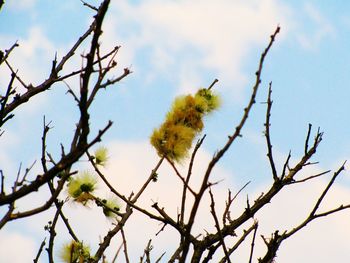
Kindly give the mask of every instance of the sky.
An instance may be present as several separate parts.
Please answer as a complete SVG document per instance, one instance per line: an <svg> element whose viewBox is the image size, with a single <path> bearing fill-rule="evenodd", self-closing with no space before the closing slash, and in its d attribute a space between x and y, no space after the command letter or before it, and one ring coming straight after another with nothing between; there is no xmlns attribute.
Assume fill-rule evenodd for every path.
<svg viewBox="0 0 350 263"><path fill-rule="evenodd" d="M259 59L277 25L281 26L281 31L266 59L256 103L242 132L243 137L236 141L214 171L212 180L221 181L214 189L218 212L223 209L228 187L235 193L247 182L251 182L237 200L233 213L239 214L244 207L248 195L251 201L267 190L272 178L266 155L266 147L263 134L268 83L272 81L273 99L271 135L277 170L280 171L290 150L294 164L302 155L309 122L313 125L313 134L319 129L324 132L324 138L313 161L320 162L304 171L304 177L326 170L336 171L350 155L350 125L348 121L349 106L350 30L349 1L321 1L253 0L249 1L231 0L162 0L128 1L112 1L105 20L101 42L104 52L120 44L117 70L111 75L118 76L126 66L134 72L121 82L100 92L91 110L91 137L111 119L114 123L101 143L109 149L109 164L104 171L114 186L127 195L139 187L157 162L158 158L149 141L149 137L155 127L160 125L174 98L182 94L194 93L198 88L209 86L215 78L220 79L213 89L222 97L222 107L206 119L204 132L207 136L197 158L193 183L198 185L206 165L217 149L221 148L238 123L250 96ZM77 0L25 0L15 1L7 0L0 13L0 49L5 50L18 40L19 46L8 59L26 83L38 84L47 78L54 55L62 57L86 29L94 13ZM58 157L62 144L68 147L79 114L74 101L67 93L67 85L57 84L49 91L38 96L18 110L14 119L5 125L5 133L0 139L0 165L10 185L21 164L23 170L37 160L32 170L32 176L40 172L41 137L44 117L53 124L47 142L49 152ZM350 239L349 221L350 211L344 212L318 220L285 242L280 248L276 262L345 262L349 260L348 246ZM331 174L307 184L294 186L283 192L258 214L260 233L268 236L276 229L291 229L305 218L330 178ZM5 262L25 262L34 258L45 235L44 226L52 217L51 210L29 220L25 219L9 223L0 231L0 254ZM154 243L154 258L171 247L168 257L179 240L172 231L155 236L160 226L135 213L126 227L131 258L137 260L151 236ZM111 222L102 217L100 211L92 206L88 209L71 203L65 209L81 238L95 248L98 241L111 226ZM179 204L175 197L181 184L166 164L161 167L159 181L150 187L139 203L150 208L153 201L157 201L175 216ZM344 171L326 199L324 209L349 203L350 189L349 173ZM208 210L208 198L202 204L195 231L213 228L213 222ZM19 208L33 207L48 194L43 190L18 203ZM88 46L87 42L67 66L65 73L81 67L81 55ZM10 73L3 65L0 69L0 94L6 89ZM237 252L236 262L248 262L250 241ZM57 252L68 237L63 225L58 224ZM255 258L263 255L264 247L259 237ZM107 254L110 258L121 241L117 237ZM74 89L80 88L77 78L66 82ZM81 160L76 169L88 169L87 161ZM100 195L111 195L101 185ZM48 262L44 252L40 262ZM180 165L180 170L186 170L186 165ZM1 206L0 215L7 211ZM140 229L146 232L140 237Z"/></svg>

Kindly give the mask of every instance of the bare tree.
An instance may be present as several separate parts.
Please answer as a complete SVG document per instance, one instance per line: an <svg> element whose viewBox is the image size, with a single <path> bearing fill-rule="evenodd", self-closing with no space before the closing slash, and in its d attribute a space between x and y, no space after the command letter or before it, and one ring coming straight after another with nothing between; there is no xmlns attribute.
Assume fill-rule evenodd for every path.
<svg viewBox="0 0 350 263"><path fill-rule="evenodd" d="M229 190L223 214L217 214L215 196L211 188L217 183L211 181L212 170L230 149L235 141L240 139L243 129L255 103L261 80L264 62L280 30L279 25L271 36L266 48L262 53L255 76L255 83L252 88L251 95L239 122L228 137L226 143L220 147L208 164L198 189L191 184L191 177L198 150L205 140L205 135L191 148L192 142L203 126L201 119L203 115L216 107L214 102L215 96L212 92L218 80L214 80L208 88L200 90L194 97L189 95L182 102L180 111L173 105L174 115L168 118L151 141L157 150L160 157L141 187L135 190L131 196L114 188L101 169L106 161L106 149L102 148L92 154L91 147L101 141L103 136L113 124L111 120L95 134L90 133L91 126L89 112L99 91L116 84L132 72L126 67L120 76L108 79L107 74L117 67L116 61L119 45L105 54L101 54L100 43L103 22L111 0L103 0L98 8L83 1L85 7L91 9L94 14L92 23L62 58L54 57L50 73L45 80L35 86L25 83L21 77L8 60L9 56L20 46L17 42L0 53L0 66L9 68L11 75L5 93L0 95L0 138L6 131L6 124L14 118L17 109L27 103L31 103L32 98L54 88L56 84L77 76L80 80L80 89L78 93L68 86L67 91L76 102L79 113L75 131L71 136L70 147L67 151L62 145L60 156L54 156L47 151L46 140L51 128L51 122L43 121L41 153L41 174L33 174L29 166L23 173L20 169L10 189L5 188L5 181L11 177L1 171L0 206L7 207L7 212L1 216L0 229L10 222L33 216L49 209L56 212L46 228L49 234L39 246L34 262L38 262L45 248L50 263L55 261L55 237L62 233L56 233L56 226L59 219L63 221L73 241L67 245L65 253L62 258L68 262L105 262L105 252L109 247L112 239L119 235L123 241L113 260L120 256L120 249L124 250L124 261L130 262L127 243L127 236L123 229L135 210L143 214L147 220L156 221L175 230L178 234L178 243L166 260L163 253L155 262L209 262L215 257L221 256L220 262L232 262L232 255L245 242L250 242L249 262L273 262L282 243L316 219L327 216L349 208L350 204L346 204L321 212L320 207L336 179L344 169L345 163L336 170L304 220L291 229L274 231L270 237L261 236L266 246L266 253L262 255L254 255L255 244L259 227L259 219L256 214L282 191L289 186L296 184L305 184L318 177L326 175L329 171L302 177L298 176L304 168L315 164L312 160L322 140L323 133L318 129L312 137L312 126L309 125L305 140L303 156L295 163L291 164L291 153L287 157L282 168L275 163L270 134L270 119L272 108L272 82L268 87L264 132L268 159L272 181L270 187L252 202L248 200L244 210L236 217L231 217L231 208L237 197L248 183L235 193ZM91 252L78 237L62 209L67 203L62 192L67 187L71 199L82 204L93 203L102 208L104 214L113 218L112 228L102 239L96 251ZM157 201L150 207L142 207L137 203L151 183L157 183L157 171L165 161L169 164L181 183L183 188L180 201L181 206L176 217L172 217ZM96 181L87 174L81 174L74 165L85 155L96 173L113 195L124 204L123 209L111 201L101 198L94 194ZM212 217L215 224L215 230L196 237L193 230L198 214L199 207L205 195L209 196L211 201L207 211ZM16 202L31 198L30 194L36 191L40 191L47 186L51 194L47 200L42 200L42 204L33 208L17 207ZM69 73L63 73L66 63L72 59L79 47L90 40L88 53L82 55L84 62L82 66ZM186 173L182 175L177 166L177 161L192 148ZM139 262L151 262L152 245L150 241L144 250ZM0 9L4 2L0 0Z"/></svg>

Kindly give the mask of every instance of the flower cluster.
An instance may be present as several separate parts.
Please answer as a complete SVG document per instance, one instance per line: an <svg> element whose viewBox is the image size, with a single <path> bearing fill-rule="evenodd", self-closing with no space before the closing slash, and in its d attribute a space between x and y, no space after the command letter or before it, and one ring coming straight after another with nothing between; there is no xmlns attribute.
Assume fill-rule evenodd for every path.
<svg viewBox="0 0 350 263"><path fill-rule="evenodd" d="M166 116L166 120L164 122L159 128L154 130L150 139L151 143L156 149L159 156L164 156L175 161L180 161L187 157L189 149L191 148L193 140L198 133L203 129L203 117L219 107L220 103L219 97L211 92L213 91L206 89L200 89L194 96L190 95L177 97L174 102L171 109Z"/></svg>
<svg viewBox="0 0 350 263"><path fill-rule="evenodd" d="M101 207L105 216L109 218L116 218L120 209L117 199L112 197L108 199L101 199L95 195L95 191L97 188L97 179L91 172L87 171L82 171L78 175L70 177L68 180L67 189L68 196L76 202L86 206L89 202L94 201L97 205L97 206ZM105 166L108 160L108 150L104 147L99 147L95 152L93 159L96 165Z"/></svg>
<svg viewBox="0 0 350 263"><path fill-rule="evenodd" d="M71 242L64 245L60 254L60 258L61 258L63 262L70 263L88 262L89 259L91 259L90 254L90 249L89 247L84 245L83 243L75 241L71 241Z"/></svg>
<svg viewBox="0 0 350 263"><path fill-rule="evenodd" d="M106 217L110 218L114 218L116 216L116 212L119 212L120 208L117 200L113 198L112 198L105 200L107 199L102 200L103 205L104 204L103 208L103 212Z"/></svg>
<svg viewBox="0 0 350 263"><path fill-rule="evenodd" d="M109 158L108 155L108 149L106 147L100 146L95 152L95 156L94 154L95 160L96 165L99 165L103 167L107 165L106 164Z"/></svg>
<svg viewBox="0 0 350 263"><path fill-rule="evenodd" d="M79 202L85 205L88 201L94 199L93 195L92 194L96 188L97 183L97 179L91 174L87 171L85 171L75 177L71 178L68 183L68 193L74 200L75 201Z"/></svg>

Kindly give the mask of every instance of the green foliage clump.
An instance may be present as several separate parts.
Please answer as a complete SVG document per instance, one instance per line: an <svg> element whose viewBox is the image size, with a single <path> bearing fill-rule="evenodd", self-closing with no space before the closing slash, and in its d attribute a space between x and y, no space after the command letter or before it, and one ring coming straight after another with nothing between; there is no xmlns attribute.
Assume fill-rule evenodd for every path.
<svg viewBox="0 0 350 263"><path fill-rule="evenodd" d="M166 157L171 160L180 161L187 157L189 151L192 145L193 140L196 136L204 128L203 117L219 107L220 103L219 97L210 90L206 89L200 89L194 96L190 95L177 97L174 102L171 109L167 114L164 123L159 128L154 130L150 138L151 143L156 149L159 156Z"/></svg>

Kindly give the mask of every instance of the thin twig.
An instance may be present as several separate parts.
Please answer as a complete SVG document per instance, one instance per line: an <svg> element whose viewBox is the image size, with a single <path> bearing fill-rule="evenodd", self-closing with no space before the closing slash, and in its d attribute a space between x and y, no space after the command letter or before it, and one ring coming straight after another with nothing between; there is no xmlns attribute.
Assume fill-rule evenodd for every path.
<svg viewBox="0 0 350 263"><path fill-rule="evenodd" d="M47 125L46 123L45 116L43 118L43 127L42 144L42 151L41 155L42 155L41 159L42 167L45 174L48 170L46 164L47 163L46 156L46 141L47 133L49 132L50 128L50 121Z"/></svg>
<svg viewBox="0 0 350 263"><path fill-rule="evenodd" d="M281 179L282 180L284 179L287 171L287 168L289 168L289 161L291 157L291 151L289 151L287 158L284 164L282 172Z"/></svg>
<svg viewBox="0 0 350 263"><path fill-rule="evenodd" d="M256 226L255 227L255 222L253 225L246 230L244 230L242 235L233 246L229 249L228 253L231 254L240 246L250 233L254 230ZM220 263L224 263L224 258L218 262Z"/></svg>
<svg viewBox="0 0 350 263"><path fill-rule="evenodd" d="M59 206L52 221L50 225L49 223L49 230L50 236L49 241L49 245L47 249L49 260L50 263L52 263L54 262L53 257L53 251L54 241L56 234L55 228L59 217L59 213L60 209L62 207L63 203L64 202L61 202L61 206L60 208Z"/></svg>
<svg viewBox="0 0 350 263"><path fill-rule="evenodd" d="M130 262L128 254L127 245L126 237L125 236L124 230L125 229L121 228L121 233L123 242L124 252L126 263L129 263Z"/></svg>
<svg viewBox="0 0 350 263"><path fill-rule="evenodd" d="M244 188L250 184L250 181L248 181L235 195L232 199L231 196L231 191L229 190L227 203L226 204L225 210L223 214L222 219L224 226L226 223L226 219L229 219L230 222L229 211L230 213L230 207L232 203L243 190Z"/></svg>
<svg viewBox="0 0 350 263"><path fill-rule="evenodd" d="M123 247L123 241L118 248L114 257L112 261L112 263L115 263L117 259L122 247Z"/></svg>
<svg viewBox="0 0 350 263"><path fill-rule="evenodd" d="M80 0L83 4L83 6L86 6L95 11L98 11L98 8L94 6L93 6L90 4L89 4L82 0Z"/></svg>
<svg viewBox="0 0 350 263"><path fill-rule="evenodd" d="M8 58L10 54L15 48L19 46L18 42L16 41L9 49L5 50L5 54L3 54L2 58L0 60L0 65ZM0 8L1 10L1 5Z"/></svg>
<svg viewBox="0 0 350 263"><path fill-rule="evenodd" d="M180 220L179 218L180 224L183 224L184 223L184 219L186 206L187 186L189 185L190 178L191 178L194 161L196 154L201 146L206 136L205 134L200 140L198 140L191 155L191 157L185 182L183 186L182 196L180 214Z"/></svg>
<svg viewBox="0 0 350 263"><path fill-rule="evenodd" d="M1 180L1 190L0 195L4 195L5 194L4 187L4 182L5 178L2 170L0 170Z"/></svg>
<svg viewBox="0 0 350 263"><path fill-rule="evenodd" d="M58 74L63 68L66 63L75 53L75 52L85 39L94 31L95 25L95 21L93 21L89 28L76 42L72 47L61 60L58 64L55 69L51 71L49 78L37 86L29 89L25 93L18 96L16 100L8 104L4 110L3 116L7 116L18 107L24 103L28 102L29 99L36 95L49 89L55 82L59 81Z"/></svg>
<svg viewBox="0 0 350 263"><path fill-rule="evenodd" d="M308 127L308 131L307 136L305 142L304 154L306 154L308 150L308 146L309 148L308 144L311 132L312 126L312 124L309 124Z"/></svg>
<svg viewBox="0 0 350 263"><path fill-rule="evenodd" d="M40 257L42 251L46 243L46 237L45 237L40 246L37 254L35 259L32 261L35 263L37 263Z"/></svg>
<svg viewBox="0 0 350 263"><path fill-rule="evenodd" d="M5 94L1 99L0 119L0 127L7 121L13 117L15 115L13 114L9 114L7 117L4 113L6 107L10 97L12 95L15 93L15 89L13 89L13 84L16 77L16 73L12 73L11 75L11 79L10 80Z"/></svg>
<svg viewBox="0 0 350 263"><path fill-rule="evenodd" d="M96 260L95 262L99 262L98 261L101 257L103 253L110 243L111 239L119 232L121 228L132 214L132 204L135 204L139 198L145 190L149 184L154 179L154 175L157 171L164 159L165 158L161 158L154 169L151 172L148 178L141 188L132 199L130 196L130 200L128 200L125 214L122 217L114 228L108 232L103 241L100 245L97 251L94 256ZM113 188L108 181L104 177L99 174L102 179L105 183L110 189L114 189ZM118 194L119 198L124 196L120 195L116 190L114 193ZM159 220L163 222L165 220ZM154 216L154 218L158 218L156 217Z"/></svg>
<svg viewBox="0 0 350 263"><path fill-rule="evenodd" d="M154 262L157 263L161 262L161 261L163 257L166 253L167 252L163 252L161 256Z"/></svg>
<svg viewBox="0 0 350 263"><path fill-rule="evenodd" d="M117 191L109 182L97 166L95 162L94 163L94 159L88 151L85 153L87 154L90 161L96 172L109 189L110 191L123 201L130 207L135 209L140 212L151 218L161 222L166 223L162 217L159 217L140 207L135 204L137 201L131 199L126 197ZM149 178L153 178L162 161L162 159L160 159L156 166L152 171L148 179L147 180L148 183L149 179ZM142 190L142 192L146 189L145 185L145 183L140 191ZM125 216L127 215L122 215Z"/></svg>
<svg viewBox="0 0 350 263"><path fill-rule="evenodd" d="M253 262L252 261L253 255L255 243L255 240L258 227L258 223L257 220L253 226L254 226L253 239L252 237L251 248L250 252L249 263Z"/></svg>
<svg viewBox="0 0 350 263"><path fill-rule="evenodd" d="M57 81L61 81L76 75L84 73L84 72L86 68L84 67L81 68L81 69L73 71L72 72L62 76L58 76L57 79ZM101 58L102 61L109 57L117 51L120 47L121 46L115 46L111 51L107 53L103 56ZM95 65L95 64L99 63L98 59L97 61L96 59L93 64Z"/></svg>
<svg viewBox="0 0 350 263"><path fill-rule="evenodd" d="M95 138L88 144L81 148L77 148L61 158L61 159L57 164L42 175L38 175L35 181L31 182L29 185L25 185L13 192L7 195L0 196L0 205L8 204L28 194L37 190L38 188L54 178L57 174L68 167L75 162L84 154L87 149L91 147L96 143L100 141L103 135L111 126L113 122L109 122L104 129L100 130Z"/></svg>
<svg viewBox="0 0 350 263"><path fill-rule="evenodd" d="M267 251L264 257L258 261L261 263L269 263L276 257L277 251L283 241L290 237L304 228L308 224L312 221L320 217L328 216L329 215L346 209L350 209L350 205L342 205L334 209L329 210L325 212L317 214L316 212L330 189L338 176L345 168L345 161L342 166L334 173L331 179L326 187L318 199L315 205L306 219L300 224L289 231L285 231L284 233L280 234L276 230L272 235L272 237L268 240L263 237L263 239L267 247Z"/></svg>
<svg viewBox="0 0 350 263"><path fill-rule="evenodd" d="M316 203L313 209L310 214L310 217L314 216L320 205L324 198L335 181L338 176L345 168L345 166L346 162L344 162L340 168L336 171L325 189Z"/></svg>
<svg viewBox="0 0 350 263"><path fill-rule="evenodd" d="M210 209L211 207L211 213L213 217L215 224L216 229L218 234L220 238L220 242L224 252L226 259L227 262L231 263L231 262L227 249L224 239L223 235L222 235L220 227L218 218L215 211L215 204L214 197L212 193L211 188L209 188L209 193L211 200Z"/></svg>
<svg viewBox="0 0 350 263"><path fill-rule="evenodd" d="M172 161L168 158L165 156L166 159L172 167L174 169L175 173L180 179L186 188L187 189L191 192L193 196L196 196L196 194L186 182L185 178L182 176L176 167L173 161Z"/></svg>
<svg viewBox="0 0 350 263"><path fill-rule="evenodd" d="M267 102L266 118L265 125L265 135L268 153L267 154L272 172L273 178L275 182L279 180L276 169L275 163L273 157L272 147L270 135L270 128L271 124L270 122L271 110L273 101L271 99L272 87L271 89L272 83L271 81L269 84L269 86Z"/></svg>
<svg viewBox="0 0 350 263"><path fill-rule="evenodd" d="M8 205L8 210L5 215L4 215L0 221L0 231L4 225L11 220L12 216L12 212L13 212L15 208L15 204L14 202Z"/></svg>
<svg viewBox="0 0 350 263"><path fill-rule="evenodd" d="M321 176L326 174L330 172L332 170L329 170L322 172L315 175L310 176L303 179L292 181L291 184L293 184L302 183L310 180Z"/></svg>
<svg viewBox="0 0 350 263"><path fill-rule="evenodd" d="M15 77L20 83L24 88L28 90L29 89L29 85L25 84L23 80L18 76L17 71L14 70L7 60L5 60L5 63L12 73L13 75L14 73Z"/></svg>

